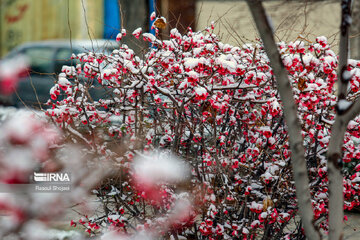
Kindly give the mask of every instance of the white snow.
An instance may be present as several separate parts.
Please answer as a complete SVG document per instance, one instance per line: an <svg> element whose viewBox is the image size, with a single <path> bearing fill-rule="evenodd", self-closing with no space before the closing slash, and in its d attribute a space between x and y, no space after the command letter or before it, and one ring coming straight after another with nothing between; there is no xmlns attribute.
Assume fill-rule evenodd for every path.
<svg viewBox="0 0 360 240"><path fill-rule="evenodd" d="M150 18L152 20L154 20L156 18L156 14L155 11L151 13Z"/></svg>
<svg viewBox="0 0 360 240"><path fill-rule="evenodd" d="M26 56L18 56L13 58L0 61L0 78L4 78L9 76L13 76L17 74L24 69L25 69L28 67L29 63L28 58L27 60Z"/></svg>
<svg viewBox="0 0 360 240"><path fill-rule="evenodd" d="M143 34L142 34L144 38L146 38L150 40L151 42L155 42L156 40L156 38L153 34L149 33L145 33Z"/></svg>
<svg viewBox="0 0 360 240"><path fill-rule="evenodd" d="M203 95L207 93L207 90L203 87L199 87L195 88L195 93L198 95Z"/></svg>
<svg viewBox="0 0 360 240"><path fill-rule="evenodd" d="M148 183L153 184L161 182L170 182L172 183L181 181L186 179L189 175L189 169L187 165L179 158L169 152L154 151L148 154L140 154L135 158L133 167L136 177L141 181Z"/></svg>
<svg viewBox="0 0 360 240"><path fill-rule="evenodd" d="M346 111L352 104L352 102L350 102L344 99L341 99L340 101L339 99L338 106L339 111Z"/></svg>
<svg viewBox="0 0 360 240"><path fill-rule="evenodd" d="M236 69L237 64L236 63L234 60L229 60L227 55L221 54L223 55L220 55L217 59L216 57L216 62L222 66L224 68L228 69L230 71L235 71Z"/></svg>
<svg viewBox="0 0 360 240"><path fill-rule="evenodd" d="M193 69L194 68L198 65L200 60L196 58L185 58L184 61L184 65L185 67Z"/></svg>
<svg viewBox="0 0 360 240"><path fill-rule="evenodd" d="M333 57L329 56L325 56L324 59L324 61L331 65L331 64L335 64L336 63L336 59Z"/></svg>
<svg viewBox="0 0 360 240"><path fill-rule="evenodd" d="M171 29L170 34L176 36L177 37L181 37L181 35L177 29L176 28L172 28L174 29Z"/></svg>
<svg viewBox="0 0 360 240"><path fill-rule="evenodd" d="M58 84L61 86L67 86L71 85L71 84L65 76L65 75L66 74L62 73L60 74L59 75L58 80Z"/></svg>
<svg viewBox="0 0 360 240"><path fill-rule="evenodd" d="M317 41L326 42L327 42L327 38L324 36L320 36L316 38L319 40Z"/></svg>
<svg viewBox="0 0 360 240"><path fill-rule="evenodd" d="M112 190L111 188L111 191L106 195L113 196L119 194L120 192L117 188L111 185Z"/></svg>
<svg viewBox="0 0 360 240"><path fill-rule="evenodd" d="M199 74L198 73L194 71L189 71L191 72L187 72L187 75L190 77L194 78L198 78L199 76Z"/></svg>
<svg viewBox="0 0 360 240"><path fill-rule="evenodd" d="M320 193L316 196L321 199L326 199L327 197L328 196L324 193Z"/></svg>
<svg viewBox="0 0 360 240"><path fill-rule="evenodd" d="M253 201L250 206L251 209L262 210L263 208L263 204L255 203L257 202Z"/></svg>
<svg viewBox="0 0 360 240"><path fill-rule="evenodd" d="M352 18L348 13L345 17L345 19L344 19L346 23L350 25L352 22Z"/></svg>
<svg viewBox="0 0 360 240"><path fill-rule="evenodd" d="M135 29L132 34L136 36L140 35L142 31L142 28L140 27L136 29Z"/></svg>
<svg viewBox="0 0 360 240"><path fill-rule="evenodd" d="M353 183L357 183L360 182L360 177L355 177L352 181Z"/></svg>
<svg viewBox="0 0 360 240"><path fill-rule="evenodd" d="M351 71L346 70L345 71L344 70L342 74L342 78L344 81L348 81L352 78L353 74Z"/></svg>
<svg viewBox="0 0 360 240"><path fill-rule="evenodd" d="M165 17L159 17L154 20L157 21L159 19L161 19L166 25L167 21Z"/></svg>
<svg viewBox="0 0 360 240"><path fill-rule="evenodd" d="M315 91L320 89L318 85L315 83L308 83L307 86L307 88L303 90L306 92L307 91Z"/></svg>

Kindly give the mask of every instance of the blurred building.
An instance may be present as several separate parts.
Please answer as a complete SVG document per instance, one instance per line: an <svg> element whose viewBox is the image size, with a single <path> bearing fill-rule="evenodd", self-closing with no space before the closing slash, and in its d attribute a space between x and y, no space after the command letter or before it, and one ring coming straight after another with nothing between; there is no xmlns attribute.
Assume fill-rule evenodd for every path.
<svg viewBox="0 0 360 240"><path fill-rule="evenodd" d="M130 25L128 15L136 15L130 20L134 26L147 28L146 24L148 17L147 0L122 1L114 0L0 0L0 57L6 55L12 48L25 42L52 39L100 39L98 38L114 39L121 28L121 18L124 20L123 25L126 24ZM123 2L123 17L120 16L120 9L118 2Z"/></svg>
<svg viewBox="0 0 360 240"><path fill-rule="evenodd" d="M196 0L158 0L156 3L157 10L161 13L161 15L167 19L167 23L166 27L163 31L165 35L170 33L168 32L173 28L177 28L181 34L186 33L189 27L196 31Z"/></svg>
<svg viewBox="0 0 360 240"><path fill-rule="evenodd" d="M271 18L277 40L290 41L294 41L300 35L313 41L316 36L326 36L332 41L336 41L338 35L340 23L340 5L339 1L307 1L303 0L295 1L273 0L263 1L268 14ZM197 24L197 28L201 29L209 25L211 21L215 21L216 25L215 31L221 36L224 41L237 45L252 41L258 36L257 31L250 12L245 0L235 0L219 1L209 0L198 0L196 6L198 18Z"/></svg>
<svg viewBox="0 0 360 240"><path fill-rule="evenodd" d="M84 1L84 7L81 1L73 1L37 0L2 0L0 10L0 36L1 44L0 51L0 56L4 55L14 47L24 42L32 41L36 41L48 39L67 39L71 38L76 39L88 38L88 34L93 38L102 38L103 32L103 11L99 11L103 6L103 0ZM85 26L87 21L88 29Z"/></svg>
<svg viewBox="0 0 360 240"><path fill-rule="evenodd" d="M316 36L326 36L337 54L338 48L339 32L341 17L340 1L336 0L264 0L264 5L268 14L271 18L273 27L275 31L275 36L278 41L294 41L300 37L314 42ZM251 42L258 36L256 28L245 0L228 0L224 1L218 0L198 0L196 3L196 13L197 19L196 28L199 30L209 26L211 21L215 21L216 25L215 32L221 37L222 41L236 45L241 45L246 42ZM353 12L352 16L353 22L350 33L350 57L356 59L360 59L360 0L353 0Z"/></svg>
<svg viewBox="0 0 360 240"><path fill-rule="evenodd" d="M165 39L171 29L175 27L184 34L189 26L194 30L201 30L210 25L211 21L217 22L215 32L220 36L223 42L235 45L241 45L246 42L251 42L258 36L249 10L244 0L155 0L5 0L0 0L0 57L4 55L14 47L24 42L51 39L65 39L114 38L122 27L128 29L128 35L124 40L132 48L141 50L145 46L143 42L130 37L132 31L141 26L144 31L152 31L149 16L154 11L168 20L162 34ZM301 0L297 1L271 0L265 0L264 4L272 20L277 40L294 41L300 36L312 41L318 36L326 36L335 48L337 49L340 20L340 2L335 0ZM351 32L351 57L360 59L360 16L359 5L360 0L355 0L354 4L353 25Z"/></svg>

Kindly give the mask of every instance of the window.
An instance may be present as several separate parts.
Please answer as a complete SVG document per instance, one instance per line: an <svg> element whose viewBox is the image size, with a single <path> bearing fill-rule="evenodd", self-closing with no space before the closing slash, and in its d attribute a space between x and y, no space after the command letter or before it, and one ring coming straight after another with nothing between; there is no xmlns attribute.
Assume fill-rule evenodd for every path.
<svg viewBox="0 0 360 240"><path fill-rule="evenodd" d="M28 59L30 63L30 68L32 73L38 74L47 73L52 73L53 71L53 64L54 48L38 47L36 48L29 48L24 50L24 52L23 52Z"/></svg>
<svg viewBox="0 0 360 240"><path fill-rule="evenodd" d="M77 66L75 65L79 63L79 61L75 59L70 59L71 56L74 51L75 55L77 53L74 49L72 52L70 48L62 48L58 50L55 56L55 73L58 74L60 73L63 65L72 66Z"/></svg>

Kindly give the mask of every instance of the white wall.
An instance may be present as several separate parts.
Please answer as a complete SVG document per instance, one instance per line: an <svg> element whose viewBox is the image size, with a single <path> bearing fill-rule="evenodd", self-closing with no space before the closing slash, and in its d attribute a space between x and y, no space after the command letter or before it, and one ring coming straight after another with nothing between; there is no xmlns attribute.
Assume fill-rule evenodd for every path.
<svg viewBox="0 0 360 240"><path fill-rule="evenodd" d="M316 36L328 36L329 42L333 42L334 50L337 50L337 44L340 21L340 3L331 1L312 3L306 5L305 1L293 1L289 2L279 1L264 2L265 7L272 19L278 40L290 41L294 41L300 34L309 40L314 41ZM211 21L217 21L217 26L214 31L222 37L223 42L229 43L235 45L239 45L243 42L248 42L254 40L257 35L251 15L246 3L243 1L210 1L198 0L196 5L198 18L197 26L197 30L203 29L210 24Z"/></svg>

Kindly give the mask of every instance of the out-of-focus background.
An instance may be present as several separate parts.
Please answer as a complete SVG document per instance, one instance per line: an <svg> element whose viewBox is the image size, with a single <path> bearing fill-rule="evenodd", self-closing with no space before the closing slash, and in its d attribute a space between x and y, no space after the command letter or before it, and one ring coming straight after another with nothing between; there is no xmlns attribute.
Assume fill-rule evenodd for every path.
<svg viewBox="0 0 360 240"><path fill-rule="evenodd" d="M226 1L216 0L131 0L0 0L0 57L4 56L15 47L25 42L53 39L114 39L121 27L128 29L128 33L139 27L146 31L150 31L149 15L154 11L168 19L168 27L162 32L166 35L170 28L177 27L181 32L185 32L188 26L196 30L200 30L209 25L211 21L217 22L216 30L222 37L223 41L236 45L253 40L256 36L256 31L245 1L239 0L230 0ZM331 39L336 46L340 16L340 1L327 0L323 1L281 1L265 1L265 5L272 18L278 40L294 40L301 34L311 40L316 36L323 35ZM359 8L359 1L354 1L353 25L351 33L352 58L359 58ZM130 43L130 47L142 47L135 43Z"/></svg>

